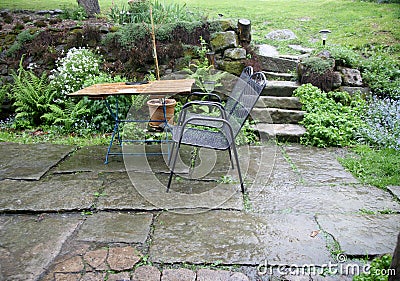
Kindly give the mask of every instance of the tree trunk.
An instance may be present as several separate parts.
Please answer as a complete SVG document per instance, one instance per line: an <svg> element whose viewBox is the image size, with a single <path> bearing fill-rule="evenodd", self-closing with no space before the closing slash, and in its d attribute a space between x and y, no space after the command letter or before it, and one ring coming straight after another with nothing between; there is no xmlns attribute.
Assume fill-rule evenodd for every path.
<svg viewBox="0 0 400 281"><path fill-rule="evenodd" d="M94 17L95 14L99 14L100 12L100 8L98 0L77 0L78 4L84 8L86 12L89 17Z"/></svg>
<svg viewBox="0 0 400 281"><path fill-rule="evenodd" d="M388 280L389 281L396 281L400 280L400 232L399 234L397 244L393 256L391 266L390 268L395 270L395 274L393 275L394 274L389 275Z"/></svg>
<svg viewBox="0 0 400 281"><path fill-rule="evenodd" d="M238 31L240 44L245 45L250 43L251 39L251 24L250 20L246 19L239 19L238 24Z"/></svg>

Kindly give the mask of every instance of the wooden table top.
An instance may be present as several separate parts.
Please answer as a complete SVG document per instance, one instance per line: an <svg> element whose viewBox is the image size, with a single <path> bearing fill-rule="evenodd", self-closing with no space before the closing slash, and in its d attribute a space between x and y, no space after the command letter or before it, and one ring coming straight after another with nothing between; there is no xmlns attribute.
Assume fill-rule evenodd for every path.
<svg viewBox="0 0 400 281"><path fill-rule="evenodd" d="M193 85L195 81L194 79L180 79L176 80L162 80L150 81L146 84L136 85L127 85L123 82L119 83L114 83L96 84L85 88L73 93L67 95L69 96L74 97L86 96L90 98L104 98L108 96L115 95L156 95L163 96L177 94L181 94L190 93Z"/></svg>

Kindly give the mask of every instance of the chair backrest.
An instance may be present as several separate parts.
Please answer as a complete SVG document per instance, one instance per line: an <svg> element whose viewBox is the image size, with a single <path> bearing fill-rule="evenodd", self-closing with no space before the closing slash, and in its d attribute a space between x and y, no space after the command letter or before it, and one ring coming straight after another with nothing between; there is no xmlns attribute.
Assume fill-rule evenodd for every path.
<svg viewBox="0 0 400 281"><path fill-rule="evenodd" d="M257 72L252 75L241 92L234 104L232 108L231 113L227 115L228 120L232 127L234 136L233 135L234 139L240 131L251 111L255 105L258 99L266 85L267 81L265 75L261 72Z"/></svg>
<svg viewBox="0 0 400 281"><path fill-rule="evenodd" d="M228 116L229 115L231 114L238 99L244 88L250 79L250 78L253 74L253 68L250 66L246 66L243 70L236 83L229 96L225 105L225 110Z"/></svg>

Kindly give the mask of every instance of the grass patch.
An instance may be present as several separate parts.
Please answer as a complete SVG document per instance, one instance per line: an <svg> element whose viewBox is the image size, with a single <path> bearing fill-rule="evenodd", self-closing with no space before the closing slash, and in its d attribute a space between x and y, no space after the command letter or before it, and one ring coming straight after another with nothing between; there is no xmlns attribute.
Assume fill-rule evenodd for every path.
<svg viewBox="0 0 400 281"><path fill-rule="evenodd" d="M383 189L390 185L399 186L400 184L400 151L390 149L374 150L367 146L358 146L353 149L351 154L344 158L340 158L339 160L341 164L363 183L373 185Z"/></svg>
<svg viewBox="0 0 400 281"><path fill-rule="evenodd" d="M61 135L55 132L47 132L39 133L36 131L27 131L29 130L22 131L0 130L0 142L9 142L26 144L39 143L44 143L44 142L57 144L74 145L83 146L104 145L108 145L110 140L110 136L105 134L103 135L78 136L73 134L69 135Z"/></svg>

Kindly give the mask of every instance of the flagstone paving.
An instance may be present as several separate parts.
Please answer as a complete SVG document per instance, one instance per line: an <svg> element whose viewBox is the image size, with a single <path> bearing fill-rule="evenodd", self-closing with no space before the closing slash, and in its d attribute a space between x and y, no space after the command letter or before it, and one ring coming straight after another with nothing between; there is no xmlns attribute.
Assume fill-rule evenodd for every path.
<svg viewBox="0 0 400 281"><path fill-rule="evenodd" d="M0 143L0 280L144 280L148 281L197 280L310 280L307 274L291 274L294 265L314 265L318 267L337 262L333 244L346 256L348 262L355 262L354 257L370 257L393 252L400 226L400 201L398 187L389 187L387 191L363 185L339 164L337 157L346 154L345 149L319 149L290 144L279 146L272 144L239 148L240 160L247 190L246 195L241 194L236 169L231 168L228 154L200 150L198 159L193 159L192 150L185 148L177 167L178 176L173 179L170 193L165 193L169 170L163 157L111 157L109 165L104 165L105 147L99 146L83 148L46 144L28 145ZM351 280L351 276L337 274L333 276L312 276L313 280Z"/></svg>
<svg viewBox="0 0 400 281"><path fill-rule="evenodd" d="M1 143L0 148L0 154L2 158L0 162L0 180L4 179L27 180L39 180L50 168L54 166L63 159L70 153L74 151L75 147L71 146L38 144L27 144Z"/></svg>

